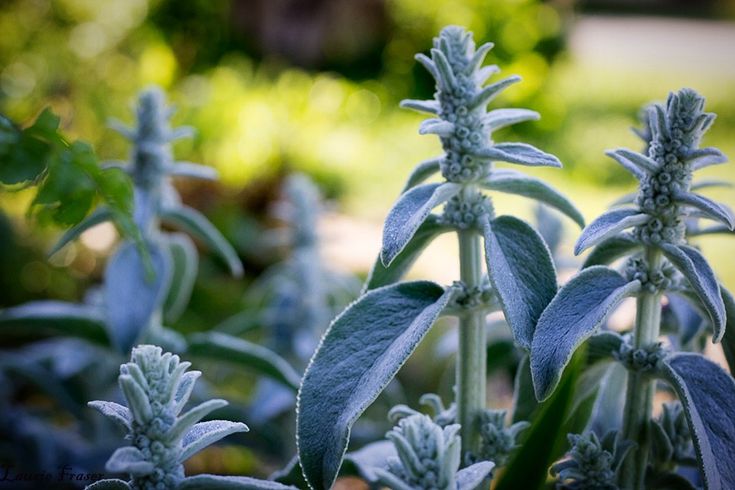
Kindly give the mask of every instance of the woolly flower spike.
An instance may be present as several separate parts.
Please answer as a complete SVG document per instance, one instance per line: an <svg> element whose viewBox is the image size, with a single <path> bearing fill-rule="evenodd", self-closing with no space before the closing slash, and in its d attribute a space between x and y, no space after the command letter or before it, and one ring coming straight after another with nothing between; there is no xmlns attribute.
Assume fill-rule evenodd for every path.
<svg viewBox="0 0 735 490"><path fill-rule="evenodd" d="M445 407L444 403L438 395L433 393L428 393L421 396L419 400L420 405L427 407L433 412L432 421L443 428L456 423L456 403L451 403L449 407ZM401 419L421 413L405 405L401 404L394 407L388 412L388 419L393 423L398 423Z"/></svg>
<svg viewBox="0 0 735 490"><path fill-rule="evenodd" d="M634 227L633 237L642 244L659 246L678 245L684 242L687 217L691 215L716 220L733 229L735 222L731 211L725 206L692 192L692 174L696 170L707 166L726 162L726 157L716 148L698 148L700 140L715 118L715 114L703 112L704 98L691 89L684 89L669 95L666 105L654 104L648 107L644 121L648 126L647 130L637 132L646 142L647 151L645 155L625 148L606 152L640 181L638 193L635 199L636 208L617 209L604 214L587 227L578 241L575 250L576 254L604 240L615 236L627 228Z"/></svg>
<svg viewBox="0 0 735 490"><path fill-rule="evenodd" d="M468 459L473 460L486 460L494 462L498 468L506 464L512 451L519 447L518 440L518 434L530 426L529 422L523 421L515 423L508 427L505 426L506 410L485 410L480 416L480 421L481 447L479 456L469 455Z"/></svg>
<svg viewBox="0 0 735 490"><path fill-rule="evenodd" d="M381 483L395 490L470 490L476 487L490 472L494 466L491 462L478 463L459 471L461 442L458 432L460 428L458 424L449 425L443 428L432 421L430 417L422 414L414 414L400 420L397 426L385 436L394 443L399 458L390 460L387 471L381 468L374 469Z"/></svg>
<svg viewBox="0 0 735 490"><path fill-rule="evenodd" d="M180 414L192 391L195 381L202 374L198 371L186 372L191 363L180 361L178 356L163 352L159 346L141 345L133 349L130 362L120 366L119 384L127 402L127 407L112 402L94 401L88 404L126 429L131 445L117 449L106 463L106 470L115 473L128 473L132 479L127 484L119 480L103 480L90 488L129 488L135 490L155 490L186 488L211 488L219 482L229 482L227 488L261 488L245 486L258 481L247 478L219 477L212 475L200 475L185 479L183 462L207 446L230 434L249 430L245 424L219 420L198 422L212 411L227 405L226 401L218 399L206 401L184 413Z"/></svg>
<svg viewBox="0 0 735 490"><path fill-rule="evenodd" d="M550 472L558 478L557 489L570 490L619 490L616 481L618 472L627 453L635 444L628 441L620 442L616 431L610 431L600 440L594 432L588 432L584 434L569 434L568 439L572 448L568 454L569 458L553 465Z"/></svg>

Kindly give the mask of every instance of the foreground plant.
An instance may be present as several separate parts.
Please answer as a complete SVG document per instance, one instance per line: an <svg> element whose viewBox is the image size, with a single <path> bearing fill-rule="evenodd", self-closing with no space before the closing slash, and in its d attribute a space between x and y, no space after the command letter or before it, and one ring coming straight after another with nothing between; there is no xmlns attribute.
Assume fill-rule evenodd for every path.
<svg viewBox="0 0 735 490"><path fill-rule="evenodd" d="M646 477L650 476L649 457L652 447L651 413L657 377L666 380L679 397L694 441L697 457L706 488L730 488L735 486L735 427L720 414L720 408L735 405L735 380L719 367L699 354L670 352L659 343L662 297L673 294L683 297L707 317L712 328L712 340L717 343L723 338L731 296L720 285L707 261L697 249L686 243L686 221L690 216L715 220L733 229L733 214L724 206L693 192L692 175L695 170L727 160L717 148L699 148L701 137L713 122L714 114L703 112L704 99L693 90L685 89L670 95L666 103L652 105L647 112L647 130L640 132L648 148L645 154L623 149L607 152L641 182L633 205L610 210L588 225L577 242L576 253L595 246L586 263L587 267L562 288L541 316L532 342L531 365L534 385L538 399L546 399L554 389L564 368L579 345L596 333L607 317L627 296L637 297L636 323L630 336L609 342L609 354L623 364L628 371L627 388L621 431L623 438L637 443L624 462L618 483L623 488L647 488ZM625 275L603 265L627 256ZM616 337L610 333L605 333L608 339Z"/></svg>
<svg viewBox="0 0 735 490"><path fill-rule="evenodd" d="M227 405L225 400L217 399L206 401L181 414L190 396L200 371L187 371L191 363L180 361L178 356L163 352L159 346L141 345L132 350L131 361L120 366L119 384L128 406L106 401L95 401L88 404L128 431L127 439L131 440L131 445L120 448L111 456L106 465L108 472L129 474L131 480L110 479L100 481L86 488L93 489L132 489L136 490L153 489L282 489L291 488L277 483L242 477L211 475L207 474L185 477L183 462L211 444L231 434L248 430L246 424L221 420L200 421L211 412Z"/></svg>
<svg viewBox="0 0 735 490"><path fill-rule="evenodd" d="M442 312L459 317L459 349L457 357L457 421L460 427L462 461L476 461L480 456L481 416L485 409L486 357L485 317L491 310L501 308L519 346L529 349L536 320L556 292L556 275L549 252L540 235L523 221L509 216L496 217L490 198L481 192L485 189L513 193L536 199L556 208L583 226L582 217L569 201L541 181L507 169L494 169L494 160L530 166L562 166L555 157L523 143L495 143L487 137L495 130L514 123L538 119L538 113L523 109L502 109L486 112L486 105L505 88L521 79L514 76L484 87L485 80L499 70L494 66L480 66L493 44L485 44L475 50L471 34L458 27L448 27L435 39L431 57L416 56L438 82L435 101L406 100L401 105L437 116L423 122L419 133L439 135L445 154L419 165L409 178L407 186L385 221L382 252L367 281L366 293L332 323L304 375L299 395L297 431L300 463L310 487L330 489L336 477L349 439L351 426L387 385ZM460 281L448 289L427 281L396 283L435 236L447 232L457 232L460 246ZM425 184L421 182L439 172L445 181ZM444 208L440 214L431 214L434 208L443 204ZM489 279L483 277L483 263L487 264Z"/></svg>

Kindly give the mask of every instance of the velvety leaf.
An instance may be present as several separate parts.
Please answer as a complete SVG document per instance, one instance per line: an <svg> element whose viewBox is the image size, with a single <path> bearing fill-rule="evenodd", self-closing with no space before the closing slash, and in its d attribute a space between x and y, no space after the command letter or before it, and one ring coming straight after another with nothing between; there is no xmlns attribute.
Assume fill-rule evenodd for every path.
<svg viewBox="0 0 735 490"><path fill-rule="evenodd" d="M507 321L517 342L524 348L529 348L539 316L555 295L557 288L555 271L549 250L537 232L524 222L516 218L508 216L502 216L491 221L484 227L485 245L487 265L491 282L499 298Z"/></svg>
<svg viewBox="0 0 735 490"><path fill-rule="evenodd" d="M145 460L144 456L138 448L131 446L127 446L118 449L114 452L107 462L105 468L108 472L117 473L128 473L137 476L144 476L153 473L155 467L153 463Z"/></svg>
<svg viewBox="0 0 735 490"><path fill-rule="evenodd" d="M227 401L220 399L210 399L195 406L179 416L173 425L166 433L164 437L167 441L174 441L188 433L199 421L213 411L228 405Z"/></svg>
<svg viewBox="0 0 735 490"><path fill-rule="evenodd" d="M594 266L583 270L562 287L540 317L533 339L531 350L531 368L536 395L539 400L544 400L551 394L559 381L562 371L579 345L592 335L624 298L638 292L641 286L639 281L628 282L624 277L612 270L602 266Z"/></svg>
<svg viewBox="0 0 735 490"><path fill-rule="evenodd" d="M420 226L427 218L432 209L448 200L461 191L461 185L450 183L421 185L413 188L401 196L389 213L386 219L383 231L383 241L381 253L381 259L384 265L389 266L396 257L407 245Z"/></svg>
<svg viewBox="0 0 735 490"><path fill-rule="evenodd" d="M436 71L438 75L437 79L438 85L447 89L453 89L456 85L456 80L449 62L443 52L438 49L432 48L431 51L432 59L436 67Z"/></svg>
<svg viewBox="0 0 735 490"><path fill-rule="evenodd" d="M642 244L635 239L631 234L623 234L612 237L600 242L591 252L586 258L581 268L585 268L597 265L608 265L620 258L630 254L634 251L642 247Z"/></svg>
<svg viewBox="0 0 735 490"><path fill-rule="evenodd" d="M222 420L214 420L194 424L185 434L182 443L183 447L181 455L179 457L179 462L183 462L201 450L223 438L231 434L238 432L246 432L250 429L244 424L239 422L234 422Z"/></svg>
<svg viewBox="0 0 735 490"><path fill-rule="evenodd" d="M100 480L89 485L84 490L130 490L131 488L128 483L122 480L116 479L107 479L103 480Z"/></svg>
<svg viewBox="0 0 735 490"><path fill-rule="evenodd" d="M419 227L400 253L393 259L390 265L386 267L383 263L380 257L377 258L368 276L363 292L394 283L402 279L421 254L426 247L439 235L454 230L451 226L441 224L439 218L434 215L429 215L426 219Z"/></svg>
<svg viewBox="0 0 735 490"><path fill-rule="evenodd" d="M627 170L631 172L636 178L640 179L647 174L655 174L658 170L658 166L657 162L642 154L628 149L618 149L616 150L606 151L605 154L616 160L619 163Z"/></svg>
<svg viewBox="0 0 735 490"><path fill-rule="evenodd" d="M114 343L121 352L128 352L136 342L143 331L151 326L156 313L162 306L171 282L171 256L157 242L149 242L147 248L153 268L153 278L146 269L145 264L136 245L130 242L124 242L107 264L104 279L104 293L109 333Z"/></svg>
<svg viewBox="0 0 735 490"><path fill-rule="evenodd" d="M443 156L422 162L415 167L411 173L402 191L404 193L426 180L436 173L440 172L440 166Z"/></svg>
<svg viewBox="0 0 735 490"><path fill-rule="evenodd" d="M703 326L703 319L698 310L683 296L673 293L667 293L667 304L661 316L669 317L682 345L685 345L694 338Z"/></svg>
<svg viewBox="0 0 735 490"><path fill-rule="evenodd" d="M106 320L101 310L92 306L49 300L47 301L32 301L16 307L0 310L0 331L4 335L21 333L41 336L54 335L79 337L96 344L110 346L110 341L105 326Z"/></svg>
<svg viewBox="0 0 735 490"><path fill-rule="evenodd" d="M718 366L699 354L687 353L677 353L667 358L664 363L663 374L675 390L684 408L702 473L705 479L705 489L714 490L735 488L735 419L726 415L723 410L735 406L735 380Z"/></svg>
<svg viewBox="0 0 735 490"><path fill-rule="evenodd" d="M129 431L131 427L131 423L132 417L128 408L122 405L113 402L105 401L93 401L88 402L88 406L95 409L105 416L119 425L123 428Z"/></svg>
<svg viewBox="0 0 735 490"><path fill-rule="evenodd" d="M366 293L335 319L324 336L305 373L300 391L297 412L297 430L300 462L311 487L329 489L334 482L349 440L351 426L387 385L417 346L451 298L453 293L431 282L420 281L387 286Z"/></svg>
<svg viewBox="0 0 735 490"><path fill-rule="evenodd" d="M490 131L494 131L521 122L540 119L540 115L535 111L524 109L498 109L488 112L483 121L486 128Z"/></svg>
<svg viewBox="0 0 735 490"><path fill-rule="evenodd" d="M472 109L487 105L506 88L513 84L521 81L521 77L514 75L484 87L474 98L468 106Z"/></svg>
<svg viewBox="0 0 735 490"><path fill-rule="evenodd" d="M197 210L184 206L163 210L160 215L161 219L175 227L184 231L203 243L224 260L233 276L237 277L241 277L243 273L242 264L236 252L216 228L208 221L206 217Z"/></svg>
<svg viewBox="0 0 735 490"><path fill-rule="evenodd" d="M435 134L442 137L450 137L454 132L455 128L454 124L439 118L433 118L423 121L420 125L419 130L419 134L425 135L426 134Z"/></svg>
<svg viewBox="0 0 735 490"><path fill-rule="evenodd" d="M650 218L647 214L639 213L637 209L627 208L625 209L615 209L604 213L592 222L584 229L575 246L574 254L577 255L588 248L614 236L620 232L630 227L646 223Z"/></svg>
<svg viewBox="0 0 735 490"><path fill-rule="evenodd" d="M692 183L690 187L690 191L695 191L707 188L718 187L733 187L733 183L724 180L712 179L702 180Z"/></svg>
<svg viewBox="0 0 735 490"><path fill-rule="evenodd" d="M81 234L99 224L113 219L113 213L108 207L100 207L84 219L78 224L67 230L49 252L48 255L52 256L70 242L78 238Z"/></svg>
<svg viewBox="0 0 735 490"><path fill-rule="evenodd" d="M713 342L719 342L724 334L726 314L718 282L710 266L698 250L686 245L660 244L661 248L668 259L686 278L700 299L710 318L714 331Z"/></svg>
<svg viewBox="0 0 735 490"><path fill-rule="evenodd" d="M295 490L295 487L287 486L273 481L263 480L248 477L238 476L228 476L203 474L188 477L181 481L176 490L287 490L285 489Z"/></svg>
<svg viewBox="0 0 735 490"><path fill-rule="evenodd" d="M393 442L386 440L381 440L376 442L370 443L355 451L345 454L343 470L339 474L353 474L358 475L363 478L369 483L374 484L378 481L378 476L375 472L375 468L380 468L387 471L388 465L388 460L392 458L399 458ZM354 465L354 471L346 471L350 465Z"/></svg>
<svg viewBox="0 0 735 490"><path fill-rule="evenodd" d="M624 407L625 403L627 380L627 371L623 365L617 362L612 362L607 368L607 370L600 382L599 394L592 409L588 426L589 429L595 432L598 436L602 437L611 430L622 427Z"/></svg>
<svg viewBox="0 0 735 490"><path fill-rule="evenodd" d="M706 148L696 149L689 152L685 159L692 166L694 170L697 170L707 166L719 164L727 162L727 158L719 149L712 147L708 147Z"/></svg>
<svg viewBox="0 0 735 490"><path fill-rule="evenodd" d="M179 161L170 167L168 174L174 176L179 176L205 180L216 181L218 178L218 172L215 168L204 165L188 162Z"/></svg>
<svg viewBox="0 0 735 490"><path fill-rule="evenodd" d="M560 168L563 164L554 156L544 152L530 145L523 143L501 143L485 147L473 152L477 157L484 158L495 161L499 161L529 166L547 166Z"/></svg>
<svg viewBox="0 0 735 490"><path fill-rule="evenodd" d="M731 210L724 205L700 195L692 193L680 193L675 196L676 201L693 207L701 211L707 217L714 220L719 221L727 226L732 230L735 226L735 221Z"/></svg>
<svg viewBox="0 0 735 490"><path fill-rule="evenodd" d="M731 373L735 373L735 299L728 290L721 286L721 292L726 314L726 327L721 344Z"/></svg>
<svg viewBox="0 0 735 490"><path fill-rule="evenodd" d="M208 332L194 335L190 338L188 351L191 355L233 364L272 378L296 391L302 379L290 364L274 352L260 345L226 334L218 332Z"/></svg>
<svg viewBox="0 0 735 490"><path fill-rule="evenodd" d="M474 490L481 484L484 479L488 477L495 466L495 463L488 461L483 461L464 468L457 472L456 479L456 484L457 490Z"/></svg>
<svg viewBox="0 0 735 490"><path fill-rule="evenodd" d="M581 227L584 227L584 219L582 215L569 200L542 180L527 176L513 170L507 169L493 169L488 179L482 181L480 185L486 189L528 197L539 201L558 210L566 215Z"/></svg>
<svg viewBox="0 0 735 490"><path fill-rule="evenodd" d="M189 301L198 270L198 254L195 246L189 237L180 233L165 235L163 241L168 248L172 259L172 270L173 274L170 287L164 305L164 319L167 323L176 321L184 311Z"/></svg>
<svg viewBox="0 0 735 490"><path fill-rule="evenodd" d="M405 108L412 109L421 112L423 112L437 115L440 109L438 101L433 100L423 100L405 99L400 102L400 107Z"/></svg>
<svg viewBox="0 0 735 490"><path fill-rule="evenodd" d="M201 375L201 371L190 371L183 373L178 386L174 398L175 404L175 412L178 414L188 401L194 386L197 380Z"/></svg>
<svg viewBox="0 0 735 490"><path fill-rule="evenodd" d="M728 226L724 225L714 225L706 227L692 229L688 229L686 233L686 237L692 237L708 235L715 234L724 234L731 235L735 233Z"/></svg>

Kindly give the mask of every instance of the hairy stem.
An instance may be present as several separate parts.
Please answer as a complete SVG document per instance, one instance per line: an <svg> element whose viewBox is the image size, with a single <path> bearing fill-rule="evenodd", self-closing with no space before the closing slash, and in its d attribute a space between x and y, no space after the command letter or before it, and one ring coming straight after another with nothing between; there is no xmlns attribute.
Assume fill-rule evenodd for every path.
<svg viewBox="0 0 735 490"><path fill-rule="evenodd" d="M486 399L486 344L485 311L472 308L459 317L459 346L456 375L458 421L461 425L462 455L470 451L476 454L479 450L479 414L485 409ZM469 289L480 285L482 278L482 255L480 235L475 230L459 230L460 278Z"/></svg>
<svg viewBox="0 0 735 490"><path fill-rule="evenodd" d="M623 432L625 438L637 443L637 447L630 451L621 470L621 488L643 490L644 482L651 442L650 435L650 423L655 385L655 380L651 379L646 373L629 371L628 375L626 403L624 411ZM640 348L655 342L659 335L661 312L661 293L642 292L637 300L637 310L634 337L634 347ZM647 247L646 255L649 271L658 270L661 260L661 251L655 248Z"/></svg>

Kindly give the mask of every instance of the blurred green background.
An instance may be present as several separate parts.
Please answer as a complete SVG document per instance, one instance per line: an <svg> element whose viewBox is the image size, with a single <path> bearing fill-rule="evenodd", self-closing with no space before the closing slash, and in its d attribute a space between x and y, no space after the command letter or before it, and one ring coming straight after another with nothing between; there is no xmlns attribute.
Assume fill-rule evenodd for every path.
<svg viewBox="0 0 735 490"><path fill-rule="evenodd" d="M446 24L461 24L474 31L477 42L496 42L488 62L499 64L505 74L522 74L524 82L513 87L494 106L530 107L542 113L542 120L498 132L499 141L525 140L558 155L565 165L563 170L533 170L573 197L589 220L635 182L602 151L609 148L641 146L630 130L643 103L664 99L668 92L688 85L702 92L719 118L704 143L720 147L726 154L735 155L735 8L732 1L614 0L540 2L535 0L283 0L4 0L0 5L0 110L16 122L29 122L47 105L62 117L62 128L69 136L91 142L102 159L126 158L126 142L106 126L111 117L131 121L130 107L137 90L154 83L163 86L179 109L173 121L197 127L197 137L176 144L178 157L211 165L220 170L223 184L181 188L186 201L206 212L237 246L254 276L276 258L258 241L277 182L287 170L302 170L314 177L334 204L322 227L327 258L344 268L365 274L379 247L381 222L414 164L439 152L437 138L418 136L417 129L422 116L397 108L401 98L431 96L431 79L412 58L415 53L428 51L433 36ZM47 264L42 253L58 230L28 224L23 215L31 193L0 193L0 206L8 218L2 220L0 307L39 297L77 299L88 282L96 280L112 241L109 231L99 231ZM209 311L233 308L242 288L233 284L233 295L223 295L219 276L198 286L189 323L205 325ZM729 287L735 287L732 237L719 236L700 243ZM434 253L417 265L423 275L446 281L456 276L454 260L441 260L453 251L454 243L439 242ZM530 217L529 204L500 196L498 208ZM735 177L732 164L706 169L700 177ZM711 191L711 196L735 206L735 192L729 189ZM570 247L578 232L569 225L567 242Z"/></svg>

